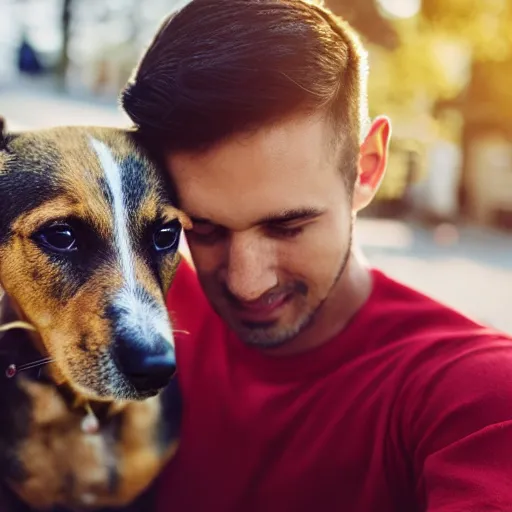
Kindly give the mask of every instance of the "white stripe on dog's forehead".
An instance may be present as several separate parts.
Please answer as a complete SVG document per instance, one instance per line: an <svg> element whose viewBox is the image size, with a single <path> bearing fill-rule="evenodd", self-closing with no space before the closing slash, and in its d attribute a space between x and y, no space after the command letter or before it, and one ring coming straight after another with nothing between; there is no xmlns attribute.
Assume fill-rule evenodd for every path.
<svg viewBox="0 0 512 512"><path fill-rule="evenodd" d="M104 143L91 137L91 144L97 155L102 169L104 173L107 185L110 190L113 203L114 237L122 269L123 275L126 281L126 285L131 292L135 292L136 284L134 263L134 259L131 245L128 224L129 220L127 212L125 199L123 194L122 179L122 172L120 166L115 160L110 150Z"/></svg>
<svg viewBox="0 0 512 512"><path fill-rule="evenodd" d="M124 329L128 332L137 332L141 333L143 339L148 343L161 337L169 342L171 346L175 346L169 316L164 308L160 308L148 303L137 292L141 288L137 288L136 293L132 293L128 290L124 289L116 296L116 304L121 310L130 313L123 316L122 321Z"/></svg>
<svg viewBox="0 0 512 512"><path fill-rule="evenodd" d="M165 309L158 310L146 303L140 292L141 288L137 285L135 269L135 262L130 235L129 225L130 221L127 208L127 202L123 192L123 179L121 166L116 161L110 149L101 141L91 138L91 145L96 153L112 198L112 204L114 223L114 239L125 283L117 298L118 306L127 313L123 319L127 328L134 327L129 324L135 322L139 329L147 335L147 340L152 339L151 332L159 334L173 345L173 339L170 321Z"/></svg>

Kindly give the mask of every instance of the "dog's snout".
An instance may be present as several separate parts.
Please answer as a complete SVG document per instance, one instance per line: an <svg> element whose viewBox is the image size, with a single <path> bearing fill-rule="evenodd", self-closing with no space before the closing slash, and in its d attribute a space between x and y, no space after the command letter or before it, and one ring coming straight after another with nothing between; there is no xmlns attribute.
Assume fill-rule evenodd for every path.
<svg viewBox="0 0 512 512"><path fill-rule="evenodd" d="M176 370L176 363L174 349L166 340L162 339L153 340L149 343L136 337L126 336L121 336L116 338L115 349L115 358L120 370L125 376L132 386L139 392L145 392L158 391L167 385L174 374Z"/></svg>
<svg viewBox="0 0 512 512"><path fill-rule="evenodd" d="M106 315L111 321L112 336L111 355L119 371L121 380L130 385L140 396L155 393L167 386L176 371L176 363L171 324L166 310L162 307L141 287L137 287L133 290L130 288L122 289L108 306L105 311Z"/></svg>

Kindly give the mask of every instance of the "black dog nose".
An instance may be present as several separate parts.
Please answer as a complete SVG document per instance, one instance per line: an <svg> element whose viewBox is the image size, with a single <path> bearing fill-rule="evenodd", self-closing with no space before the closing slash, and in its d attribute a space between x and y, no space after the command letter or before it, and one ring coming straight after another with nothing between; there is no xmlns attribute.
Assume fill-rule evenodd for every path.
<svg viewBox="0 0 512 512"><path fill-rule="evenodd" d="M139 341L141 340L118 337L115 344L115 358L120 370L134 387L137 391L142 392L157 391L165 387L173 376L176 370L176 363L174 350L167 340L159 340L150 344Z"/></svg>

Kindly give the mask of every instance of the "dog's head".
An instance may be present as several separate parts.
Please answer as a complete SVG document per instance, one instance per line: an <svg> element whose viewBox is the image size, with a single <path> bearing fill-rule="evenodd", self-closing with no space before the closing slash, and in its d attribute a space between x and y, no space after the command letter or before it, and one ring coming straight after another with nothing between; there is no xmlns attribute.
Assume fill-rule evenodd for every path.
<svg viewBox="0 0 512 512"><path fill-rule="evenodd" d="M0 285L15 304L21 317L37 328L38 340L51 359L54 377L70 385L79 393L91 399L141 399L154 394L168 383L175 368L172 330L165 306L165 294L171 283L178 260L178 242L182 225L188 221L173 205L171 192L155 166L135 140L135 135L128 131L107 128L69 127L13 134L3 132L0 138Z"/></svg>

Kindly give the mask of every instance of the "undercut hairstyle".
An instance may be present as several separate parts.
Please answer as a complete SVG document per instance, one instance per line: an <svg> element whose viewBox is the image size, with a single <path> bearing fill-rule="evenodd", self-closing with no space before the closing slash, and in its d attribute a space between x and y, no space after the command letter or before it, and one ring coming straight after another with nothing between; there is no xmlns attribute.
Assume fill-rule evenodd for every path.
<svg viewBox="0 0 512 512"><path fill-rule="evenodd" d="M334 123L336 139L343 140L348 153L344 151L341 164L350 182L356 179L358 148L367 127L367 108L366 87L368 70L366 53L357 35L348 24L317 2L302 0L194 0L165 19L121 95L121 105L145 139L167 151L203 151L233 135L254 130L279 121L290 115L323 112Z"/></svg>

